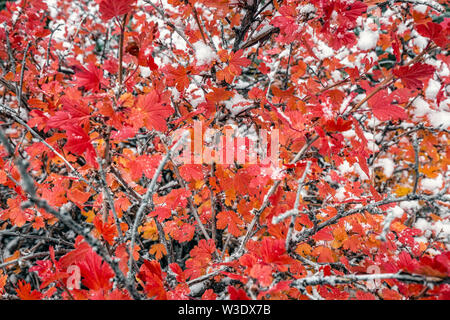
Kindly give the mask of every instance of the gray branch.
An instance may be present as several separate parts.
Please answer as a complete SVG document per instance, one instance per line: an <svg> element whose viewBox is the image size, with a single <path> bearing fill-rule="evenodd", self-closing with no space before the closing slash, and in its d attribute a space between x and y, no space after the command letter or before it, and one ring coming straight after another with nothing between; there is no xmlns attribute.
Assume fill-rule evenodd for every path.
<svg viewBox="0 0 450 320"><path fill-rule="evenodd" d="M187 130L183 135L167 154L165 156L160 163L156 171L155 172L151 181L147 187L147 191L142 199L141 204L138 209L133 225L131 229L131 240L129 249L131 254L133 252L136 240L138 226L140 225L144 212L147 207L153 206L153 195L156 190L156 186L157 180L161 172L166 164L172 156L172 155L186 140L189 133ZM132 279L134 274L132 267L133 257L130 253L128 264L129 266L128 279Z"/></svg>

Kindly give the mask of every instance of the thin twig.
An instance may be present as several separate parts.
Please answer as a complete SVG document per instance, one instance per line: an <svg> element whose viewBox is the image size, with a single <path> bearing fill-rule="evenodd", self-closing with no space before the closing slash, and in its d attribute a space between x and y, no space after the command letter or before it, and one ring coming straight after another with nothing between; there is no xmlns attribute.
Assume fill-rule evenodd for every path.
<svg viewBox="0 0 450 320"><path fill-rule="evenodd" d="M24 74L26 63L26 58L29 48L31 44L31 41L29 41L23 54L23 56L21 68L20 79L19 83L17 99L18 101L18 114L20 114L20 111L22 103L22 94L23 86Z"/></svg>
<svg viewBox="0 0 450 320"><path fill-rule="evenodd" d="M98 158L97 162L99 163L99 168L100 180L102 185L103 191L103 193L105 196L109 206L113 214L113 216L116 226L118 233L119 239L122 244L123 240L123 235L118 216L116 209L115 209L113 196L112 196L106 180L106 175L103 168L104 161L101 160L103 159ZM104 216L104 222L106 222L108 217L107 218L107 214L105 218ZM108 210L105 211L108 212Z"/></svg>
<svg viewBox="0 0 450 320"><path fill-rule="evenodd" d="M123 53L124 39L124 35L127 17L129 15L125 14L123 18L123 20L120 26L121 30L120 36L119 47L119 87L121 87L123 82Z"/></svg>
<svg viewBox="0 0 450 320"><path fill-rule="evenodd" d="M356 282L361 281L368 281L382 279L394 279L406 282L418 283L425 284L429 283L435 284L439 284L450 283L450 277L443 278L431 277L420 275L409 274L393 273L380 273L378 274L349 275L339 276L318 276L320 275L294 280L291 284L292 287L300 287L320 285L327 285L347 284Z"/></svg>
<svg viewBox="0 0 450 320"><path fill-rule="evenodd" d="M161 17L166 23L169 27L170 27L187 43L191 49L195 50L194 46L193 46L187 38L185 34L181 31L172 23L168 21L163 10L154 5L152 1L148 0L143 0L151 6L158 12Z"/></svg>
<svg viewBox="0 0 450 320"><path fill-rule="evenodd" d="M22 234L18 232L10 231L6 230L2 230L1 232L0 230L0 236L12 236L27 239L35 239L44 240L50 242L54 242L58 244L73 247L74 245L73 243L66 241L62 239L59 239L51 237L37 235L27 234Z"/></svg>
<svg viewBox="0 0 450 320"><path fill-rule="evenodd" d="M21 261L28 260L45 257L51 254L48 252L39 252L37 253L31 254L17 258L18 259L11 260L0 264L0 268L4 268L11 265L20 263ZM59 250L55 250L55 253L58 254L63 254L68 252L71 250L66 249L63 249Z"/></svg>
<svg viewBox="0 0 450 320"><path fill-rule="evenodd" d="M135 219L133 225L131 229L131 233L130 252L133 252L136 240L138 226L140 225L142 218L144 212L147 207L153 207L153 195L156 190L156 186L157 180L161 172L166 164L172 156L172 155L186 140L189 133L187 130L183 135L173 147L167 152L165 156L161 161L158 167L155 172L151 181L147 187L147 190L143 198L136 214ZM129 265L128 279L132 279L134 274L132 267L133 256L130 254L128 265Z"/></svg>
<svg viewBox="0 0 450 320"><path fill-rule="evenodd" d="M414 151L414 157L415 161L414 166L414 183L412 193L416 195L419 180L420 176L419 169L420 162L419 164L419 143L416 136L415 136L412 143Z"/></svg>
<svg viewBox="0 0 450 320"><path fill-rule="evenodd" d="M311 165L311 161L308 161L304 172L301 178L299 179L298 183L298 187L295 201L293 210L297 213L297 214L291 216L291 220L290 222L288 231L285 242L287 252L289 252L289 244L293 231L295 225L295 221L296 217L298 213L298 209L300 202L300 197L303 186L307 175L308 175Z"/></svg>

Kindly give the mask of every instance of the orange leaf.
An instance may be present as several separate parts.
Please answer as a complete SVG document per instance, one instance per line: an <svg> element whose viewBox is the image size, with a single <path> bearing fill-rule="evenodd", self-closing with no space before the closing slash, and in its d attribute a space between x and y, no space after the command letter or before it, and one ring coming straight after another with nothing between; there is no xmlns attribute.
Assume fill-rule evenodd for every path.
<svg viewBox="0 0 450 320"><path fill-rule="evenodd" d="M240 228L239 227L243 222L239 217L236 212L232 211L221 211L217 216L217 228L220 229L224 229L228 227L228 231L234 236L236 237L240 236L241 232Z"/></svg>
<svg viewBox="0 0 450 320"><path fill-rule="evenodd" d="M167 251L165 247L162 243L156 243L151 246L149 253L155 255L156 260L160 260L163 256L167 254Z"/></svg>
<svg viewBox="0 0 450 320"><path fill-rule="evenodd" d="M323 246L319 246L313 250L312 255L316 256L318 257L317 262L322 263L330 263L335 262L335 260L333 252L330 248Z"/></svg>
<svg viewBox="0 0 450 320"><path fill-rule="evenodd" d="M90 193L81 191L78 189L72 189L67 192L67 198L71 201L78 205L78 206L82 206L89 198L90 197Z"/></svg>
<svg viewBox="0 0 450 320"><path fill-rule="evenodd" d="M27 283L22 280L21 279L18 283L18 287L16 289L17 294L20 299L23 300L40 300L42 295L41 293L35 290L31 291L31 284Z"/></svg>

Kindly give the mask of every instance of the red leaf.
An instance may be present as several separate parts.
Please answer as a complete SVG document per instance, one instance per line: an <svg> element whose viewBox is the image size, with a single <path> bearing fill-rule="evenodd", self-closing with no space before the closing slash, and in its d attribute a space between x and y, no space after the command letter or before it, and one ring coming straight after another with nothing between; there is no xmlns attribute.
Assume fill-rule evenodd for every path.
<svg viewBox="0 0 450 320"><path fill-rule="evenodd" d="M370 171L367 165L367 159L362 155L364 154L358 153L358 155L357 153L358 163L361 169L363 170L367 177L368 178L370 179Z"/></svg>
<svg viewBox="0 0 450 320"><path fill-rule="evenodd" d="M385 288L384 287L381 294L384 300L401 300L402 298L402 297L398 292L391 289Z"/></svg>
<svg viewBox="0 0 450 320"><path fill-rule="evenodd" d="M328 120L325 124L325 128L327 131L336 132L343 132L351 129L352 125L352 121L348 120L343 120L340 116L337 120L331 119L333 120Z"/></svg>
<svg viewBox="0 0 450 320"><path fill-rule="evenodd" d="M448 251L435 257L424 256L420 260L420 273L433 276L444 277L450 275L450 252Z"/></svg>
<svg viewBox="0 0 450 320"><path fill-rule="evenodd" d="M391 93L388 97L387 90L379 91L369 102L370 107L371 106L373 113L379 120L384 121L390 120L407 119L407 114L403 108L396 105L391 104L394 97Z"/></svg>
<svg viewBox="0 0 450 320"><path fill-rule="evenodd" d="M398 38L398 35L394 32L392 30L390 35L392 40L392 44L393 52L396 58L397 63L401 61L401 54L400 50L401 44Z"/></svg>
<svg viewBox="0 0 450 320"><path fill-rule="evenodd" d="M243 49L238 51L230 55L229 66L230 66L233 73L237 75L241 74L241 68L244 67L248 66L251 62L250 60L244 57L242 57L243 53Z"/></svg>
<svg viewBox="0 0 450 320"><path fill-rule="evenodd" d="M171 217L172 213L169 207L156 207L149 215L149 216L153 217L157 217L158 221L161 222Z"/></svg>
<svg viewBox="0 0 450 320"><path fill-rule="evenodd" d="M94 92L98 92L102 84L105 85L105 80L103 77L103 71L95 66L95 64L91 62L87 67L87 69L79 65L80 71L77 71L75 75L77 79L75 83L79 87L83 87L87 90L91 90Z"/></svg>
<svg viewBox="0 0 450 320"><path fill-rule="evenodd" d="M169 208L173 210L175 210L180 207L186 207L188 200L187 200L191 195L191 191L187 189L181 188L177 189L174 189L168 194L162 197L156 197L155 195L155 203L160 204L164 204Z"/></svg>
<svg viewBox="0 0 450 320"><path fill-rule="evenodd" d="M136 128L135 128L128 126L124 126L118 131L116 131L111 134L111 139L116 140L120 140L118 141L125 140L131 138L135 136L137 132Z"/></svg>
<svg viewBox="0 0 450 320"><path fill-rule="evenodd" d="M264 238L261 242L249 241L247 246L250 252L251 252L258 256L264 262L268 264L276 264L281 265L289 263L290 259L286 253L285 243L282 239Z"/></svg>
<svg viewBox="0 0 450 320"><path fill-rule="evenodd" d="M408 252L404 251L402 251L398 256L399 260L397 263L397 267L400 269L402 269L411 273L414 273L417 267L417 261L411 258L411 256Z"/></svg>
<svg viewBox="0 0 450 320"><path fill-rule="evenodd" d="M88 243L83 240L82 236L78 236L75 241L75 249L69 252L60 259L59 262L60 263L62 268L66 268L79 262L84 260L87 254L91 249Z"/></svg>
<svg viewBox="0 0 450 320"><path fill-rule="evenodd" d="M217 293L216 295L212 289L207 289L203 294L201 298L203 300L216 300L217 298Z"/></svg>
<svg viewBox="0 0 450 320"><path fill-rule="evenodd" d="M136 0L104 0L100 3L99 8L102 20L107 21L114 17L126 14L130 12L133 4Z"/></svg>
<svg viewBox="0 0 450 320"><path fill-rule="evenodd" d="M199 259L206 257L210 258L211 254L215 251L215 244L213 240L212 239L206 240L202 239L197 246L192 249L190 253L191 257L196 258L201 258Z"/></svg>
<svg viewBox="0 0 450 320"><path fill-rule="evenodd" d="M271 267L267 265L255 264L251 269L249 274L251 278L257 279L259 283L263 286L267 287L271 285L273 280L272 273L272 269Z"/></svg>
<svg viewBox="0 0 450 320"><path fill-rule="evenodd" d="M167 299L167 294L166 290L164 286L163 277L163 273L160 264L155 260L151 261L145 260L143 265L141 267L138 277L140 279L144 282L145 290L149 298L155 298L159 300L163 300Z"/></svg>
<svg viewBox="0 0 450 320"><path fill-rule="evenodd" d="M296 11L292 6L284 5L279 10L280 16L274 17L271 22L271 24L279 28L281 32L285 37L284 41L290 41L294 39L294 36L299 28L299 26L296 21L297 21L296 17L297 15Z"/></svg>
<svg viewBox="0 0 450 320"><path fill-rule="evenodd" d="M315 234L312 238L316 241L330 241L334 239L334 238L331 232L331 228L323 228Z"/></svg>
<svg viewBox="0 0 450 320"><path fill-rule="evenodd" d="M102 236L104 240L108 242L111 245L115 244L114 243L114 239L118 234L118 232L114 222L113 223L112 218L107 220L111 220L110 221L104 222L101 216L99 215L98 215L94 218L93 223L98 234Z"/></svg>
<svg viewBox="0 0 450 320"><path fill-rule="evenodd" d="M150 254L154 255L157 260L161 260L162 257L166 255L167 255L167 251L163 243L156 243L152 245L149 251Z"/></svg>
<svg viewBox="0 0 450 320"><path fill-rule="evenodd" d="M176 241L181 242L186 242L191 240L194 236L195 230L195 226L189 223L183 223L180 227L176 222L172 221L167 221L164 227L165 232L169 233Z"/></svg>
<svg viewBox="0 0 450 320"><path fill-rule="evenodd" d="M317 262L322 263L330 263L335 262L335 258L333 257L333 253L331 249L327 247L323 246L319 246L315 248L312 253L314 256L318 256Z"/></svg>
<svg viewBox="0 0 450 320"><path fill-rule="evenodd" d="M367 5L365 3L358 1L354 2L350 4L346 4L349 2L339 2L339 3L342 7L340 11L343 17L352 25L356 22L357 18L361 16L365 13L367 9Z"/></svg>
<svg viewBox="0 0 450 320"><path fill-rule="evenodd" d="M423 80L427 80L429 78L434 74L435 70L433 66L427 64L421 63L417 63L410 66L402 66L397 69L393 71L394 75L401 79L405 86L412 89L421 88L423 87Z"/></svg>
<svg viewBox="0 0 450 320"><path fill-rule="evenodd" d="M171 263L169 266L172 271L176 274L176 280L179 282L185 282L186 280L186 276L185 276L183 271L180 266L176 263Z"/></svg>
<svg viewBox="0 0 450 320"><path fill-rule="evenodd" d="M368 292L361 291L357 291L356 294L356 299L359 300L376 300L375 296L372 294Z"/></svg>
<svg viewBox="0 0 450 320"><path fill-rule="evenodd" d="M205 273L207 268L210 264L212 260L212 255L216 248L213 239L206 240L202 239L197 246L194 247L190 252L190 257L186 262L186 270L184 274L185 277L193 279L198 277Z"/></svg>
<svg viewBox="0 0 450 320"><path fill-rule="evenodd" d="M228 286L228 291L230 295L230 300L250 300L246 293L243 289L236 289L236 288L232 286Z"/></svg>
<svg viewBox="0 0 450 320"><path fill-rule="evenodd" d="M66 141L65 148L69 151L78 155L83 155L85 152L86 160L90 165L96 165L96 154L95 150L87 133L79 126L74 125L66 127L67 143Z"/></svg>
<svg viewBox="0 0 450 320"><path fill-rule="evenodd" d="M239 227L242 223L242 221L239 217L236 212L232 211L221 211L217 216L217 228L220 229L224 229L228 227L228 232L230 232L233 236L237 237L240 236L241 232L239 228Z"/></svg>
<svg viewBox="0 0 450 320"><path fill-rule="evenodd" d="M80 206L82 206L89 198L91 196L89 192L85 192L81 191L78 189L72 189L67 192L67 198L71 201Z"/></svg>
<svg viewBox="0 0 450 320"><path fill-rule="evenodd" d="M155 71L158 70L158 66L155 62L152 56L150 54L147 58L147 64L151 71Z"/></svg>
<svg viewBox="0 0 450 320"><path fill-rule="evenodd" d="M191 182L189 181L198 180L202 180L204 177L202 167L202 165L198 164L186 164L184 165L183 165L179 168L181 177L186 181Z"/></svg>
<svg viewBox="0 0 450 320"><path fill-rule="evenodd" d="M146 95L139 96L136 106L137 110L143 110L136 115L144 118L144 123L149 130L154 129L158 131L164 132L167 130L167 126L166 119L174 113L173 108L160 96L155 89Z"/></svg>
<svg viewBox="0 0 450 320"><path fill-rule="evenodd" d="M103 289L104 290L109 290L112 288L112 284L109 280L115 275L109 265L102 261L101 257L97 254L91 249L86 253L84 260L77 264L80 269L81 275L84 279L82 281L84 285L90 289L95 291Z"/></svg>
<svg viewBox="0 0 450 320"><path fill-rule="evenodd" d="M417 26L417 32L421 35L428 38L434 42L440 47L444 47L448 41L447 36L448 38L448 33L444 32L442 26L436 23L432 22L428 22L426 25L422 24Z"/></svg>
<svg viewBox="0 0 450 320"><path fill-rule="evenodd" d="M82 103L75 103L74 101L66 99L60 99L64 101L62 110L58 112L48 120L47 125L51 128L56 128L61 129L75 124L80 125L84 122L88 122L90 115L89 108Z"/></svg>
<svg viewBox="0 0 450 320"><path fill-rule="evenodd" d="M166 66L163 70L166 75L166 80L168 85L171 86L176 86L176 87L179 92L183 92L185 90L184 89L188 88L190 84L190 80L188 76L188 70L182 66L177 66L179 67L175 68L169 65L170 66Z"/></svg>
<svg viewBox="0 0 450 320"><path fill-rule="evenodd" d="M233 52L229 54L225 51L220 52L219 54L223 59L228 60L228 66L223 69L217 72L217 80L224 80L228 83L231 83L233 81L234 77L240 75L242 71L241 68L248 66L251 62L248 58L242 57L243 53L243 50L240 50L234 53Z"/></svg>

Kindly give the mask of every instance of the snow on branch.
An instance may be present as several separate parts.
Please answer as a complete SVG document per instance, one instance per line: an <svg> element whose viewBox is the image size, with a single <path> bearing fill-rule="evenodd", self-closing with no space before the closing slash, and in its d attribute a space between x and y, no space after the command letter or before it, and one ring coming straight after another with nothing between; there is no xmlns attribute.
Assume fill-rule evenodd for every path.
<svg viewBox="0 0 450 320"><path fill-rule="evenodd" d="M393 279L406 282L425 284L437 284L450 283L450 278L445 278L431 277L419 275L398 273L381 273L377 274L350 275L338 276L321 276L317 275L300 279L294 280L291 284L292 287L303 288L307 286L324 285L330 285L347 284L356 282L361 281L367 281L383 279Z"/></svg>
<svg viewBox="0 0 450 320"><path fill-rule="evenodd" d="M429 7L439 12L443 12L445 11L443 7L438 3L436 1L430 0L398 0L394 1L390 1L392 2L409 3L417 5L424 5Z"/></svg>
<svg viewBox="0 0 450 320"><path fill-rule="evenodd" d="M296 235L291 241L290 246L294 246L299 243L307 239L316 233L320 230L328 226L337 223L341 219L348 216L358 213L365 212L375 213L380 214L378 207L388 204L393 203L397 203L407 201L419 200L430 201L435 201L450 202L450 197L447 193L449 186L447 185L442 191L438 193L433 195L417 194L410 194L406 196L402 197L389 197L383 200L378 201L367 205L362 207L356 208L346 211L345 210L341 211L335 216L319 224L313 228L305 229Z"/></svg>

